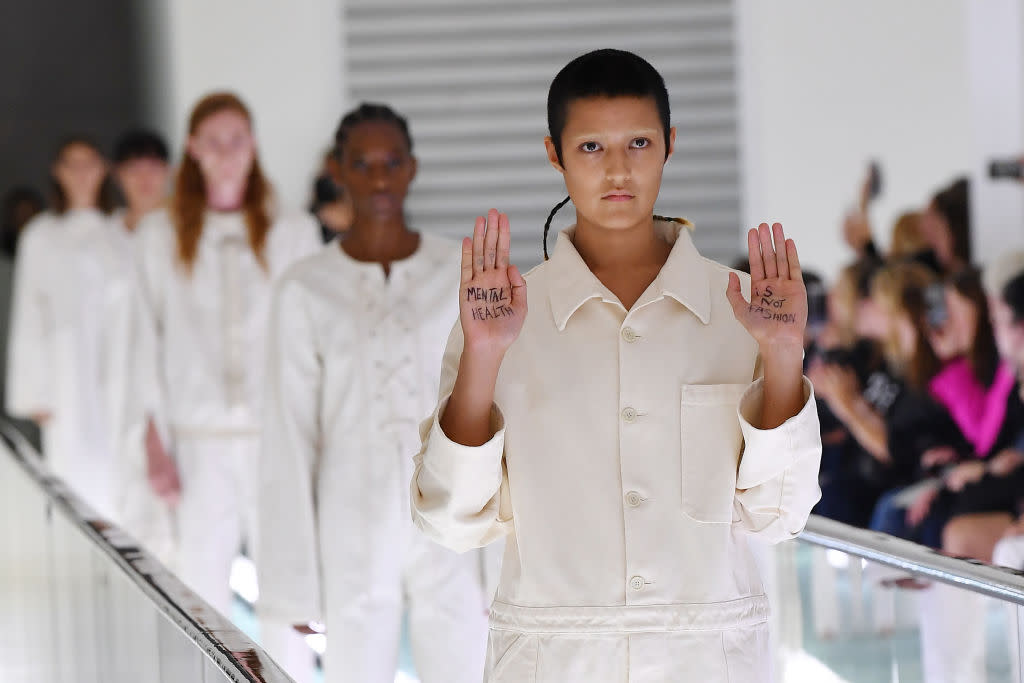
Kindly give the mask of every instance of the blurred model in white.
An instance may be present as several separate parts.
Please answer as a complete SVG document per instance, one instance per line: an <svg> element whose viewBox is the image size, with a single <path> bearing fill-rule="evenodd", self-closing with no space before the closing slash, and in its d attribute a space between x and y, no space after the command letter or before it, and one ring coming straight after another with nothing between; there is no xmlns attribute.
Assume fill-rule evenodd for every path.
<svg viewBox="0 0 1024 683"><path fill-rule="evenodd" d="M6 406L9 414L37 421L43 428L43 449L49 467L101 516L115 518L113 501L114 477L112 422L116 409L109 387L119 366L110 338L112 314L124 307L124 264L118 256L117 235L110 213L113 207L113 191L106 161L95 144L84 138L70 138L61 145L50 170L54 183L54 208L39 215L26 226L20 238L16 260L8 352Z"/></svg>
<svg viewBox="0 0 1024 683"><path fill-rule="evenodd" d="M169 155L166 143L157 133L146 130L132 130L122 135L115 145L113 153L114 177L125 201L125 207L114 214L126 234L132 235L143 216L161 207L166 201L170 174Z"/></svg>
<svg viewBox="0 0 1024 683"><path fill-rule="evenodd" d="M231 595L229 576L232 562L244 542L251 553L259 541L252 532L256 505L254 479L257 463L265 358L264 342L267 327L271 284L288 266L320 247L319 227L309 214L277 211L258 161L250 114L244 104L232 94L216 93L199 100L190 117L187 144L167 210L154 212L141 220L136 236L139 288L129 344L135 388L130 393L126 437L136 448L125 448L128 459L144 443L146 462L125 465L145 474L151 487L176 513L177 571L186 583L217 610L230 615ZM291 629L276 630L265 624L261 629L264 646L298 679L312 666L312 653Z"/></svg>
<svg viewBox="0 0 1024 683"><path fill-rule="evenodd" d="M347 235L291 269L277 285L271 317L267 401L261 469L258 569L263 614L302 628L308 621L325 621L327 631L326 682L390 683L395 677L403 612L407 607L415 666L423 683L476 683L482 679L486 639L486 611L478 553L460 556L428 540L413 527L407 492L418 445L418 422L431 411L438 389L440 363L449 331L458 315L460 245L407 228L403 204L417 168L406 121L387 106L364 104L343 118L336 137L342 180L354 206L354 222Z"/></svg>
<svg viewBox="0 0 1024 683"><path fill-rule="evenodd" d="M124 326L130 325L131 299L135 295L136 253L133 236L142 217L162 206L167 198L170 175L169 153L165 141L155 132L144 130L131 130L122 135L115 144L113 154L113 176L126 204L114 213L114 241L125 269L118 272L126 278L125 288L128 303L120 309L121 317L112 323L121 330L113 334L123 343L127 342ZM121 526L166 564L173 562L174 539L171 512L166 503L151 494L146 486L132 486L133 481L141 481L144 473L132 471L131 464L146 462L141 438L124 443L126 432L123 424L118 424L114 431L120 441L116 447L122 455L126 449L135 449L130 457L118 456L118 483L115 487L117 517ZM122 407L116 416L124 420L127 406L133 401L133 382L126 371L121 373L123 381L111 388L115 393L115 402ZM129 355L128 349L118 349L123 364Z"/></svg>

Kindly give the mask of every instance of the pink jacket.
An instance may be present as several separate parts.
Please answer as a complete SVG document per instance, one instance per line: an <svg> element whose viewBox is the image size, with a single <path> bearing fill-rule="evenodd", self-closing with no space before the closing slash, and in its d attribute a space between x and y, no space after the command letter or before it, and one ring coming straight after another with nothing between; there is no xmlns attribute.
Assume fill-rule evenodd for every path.
<svg viewBox="0 0 1024 683"><path fill-rule="evenodd" d="M1008 398L1015 384L1015 375L1006 363L1001 363L991 385L987 387L979 383L966 359L961 358L948 363L929 383L930 392L935 399L945 406L964 435L980 457L987 456L995 443L1006 416Z"/></svg>

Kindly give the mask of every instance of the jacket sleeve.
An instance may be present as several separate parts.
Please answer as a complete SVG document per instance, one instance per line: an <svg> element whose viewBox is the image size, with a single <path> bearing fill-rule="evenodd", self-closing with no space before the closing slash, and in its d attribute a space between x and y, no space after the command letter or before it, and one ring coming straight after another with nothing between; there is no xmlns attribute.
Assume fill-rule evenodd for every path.
<svg viewBox="0 0 1024 683"><path fill-rule="evenodd" d="M46 267L47 253L43 225L36 223L28 226L20 244L15 264L9 337L6 388L6 411L16 417L30 417L34 414L52 412L55 408L54 384L55 334L52 305L45 286L48 278L58 277Z"/></svg>
<svg viewBox="0 0 1024 683"><path fill-rule="evenodd" d="M456 322L444 353L440 384L441 399L433 415L423 422L420 428L421 450L414 458L415 469L411 486L411 509L414 522L427 536L440 544L459 552L486 545L508 534L513 528L507 471L504 459L505 424L500 410L495 404L491 411L491 439L479 447L470 447L455 443L445 435L439 424L454 385L463 346L461 323Z"/></svg>
<svg viewBox="0 0 1024 683"><path fill-rule="evenodd" d="M260 586L259 610L262 615L286 623L322 622L321 607L319 536L315 494L320 448L320 398L323 373L310 312L302 301L301 290L294 280L284 279L276 286L270 317L263 428L258 469L258 515L254 554Z"/></svg>
<svg viewBox="0 0 1024 683"><path fill-rule="evenodd" d="M770 543L775 543L797 536L803 529L812 509L820 498L818 477L821 455L820 429L812 385L808 379L803 379L804 405L798 413L774 429L761 429L753 425L760 424L764 397L763 379L758 378L745 392L739 403L738 412L745 445L737 473L736 511L738 519L734 523L744 531Z"/></svg>

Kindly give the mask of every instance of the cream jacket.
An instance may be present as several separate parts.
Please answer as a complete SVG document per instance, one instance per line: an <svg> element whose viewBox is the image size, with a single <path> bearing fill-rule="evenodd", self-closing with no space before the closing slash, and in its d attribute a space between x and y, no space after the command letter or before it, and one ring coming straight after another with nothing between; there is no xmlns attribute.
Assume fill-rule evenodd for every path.
<svg viewBox="0 0 1024 683"><path fill-rule="evenodd" d="M775 430L758 429L763 395L757 344L736 319L726 297L728 269L699 255L687 231L676 224L658 222L658 229L675 245L659 276L628 312L589 270L573 245L571 228L560 235L552 259L527 275L529 312L520 336L506 354L496 384L492 440L480 447L465 447L447 439L438 422L454 383L463 342L459 325L452 332L443 363L440 404L433 418L421 425L422 449L417 458L411 497L415 522L429 536L459 551L505 538L505 562L492 612L488 662L488 681L545 682L760 681L769 680L768 607L757 568L746 544L752 535L773 543L798 535L819 495L817 476L821 450L819 426L810 383L804 380L805 404L800 412ZM749 277L742 284L749 297Z"/></svg>

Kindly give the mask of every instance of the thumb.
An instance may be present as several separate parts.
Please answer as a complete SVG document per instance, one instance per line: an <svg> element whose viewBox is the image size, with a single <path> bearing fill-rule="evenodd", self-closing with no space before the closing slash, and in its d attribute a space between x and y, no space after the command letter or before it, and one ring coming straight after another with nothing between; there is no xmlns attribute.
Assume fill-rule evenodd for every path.
<svg viewBox="0 0 1024 683"><path fill-rule="evenodd" d="M735 314L739 316L743 313L743 309L748 303L742 293L740 279L736 273L730 272L726 293L728 301L732 306Z"/></svg>
<svg viewBox="0 0 1024 683"><path fill-rule="evenodd" d="M521 302L524 306L526 302L526 281L516 265L510 265L507 269L507 273L512 292L512 304L517 305Z"/></svg>

